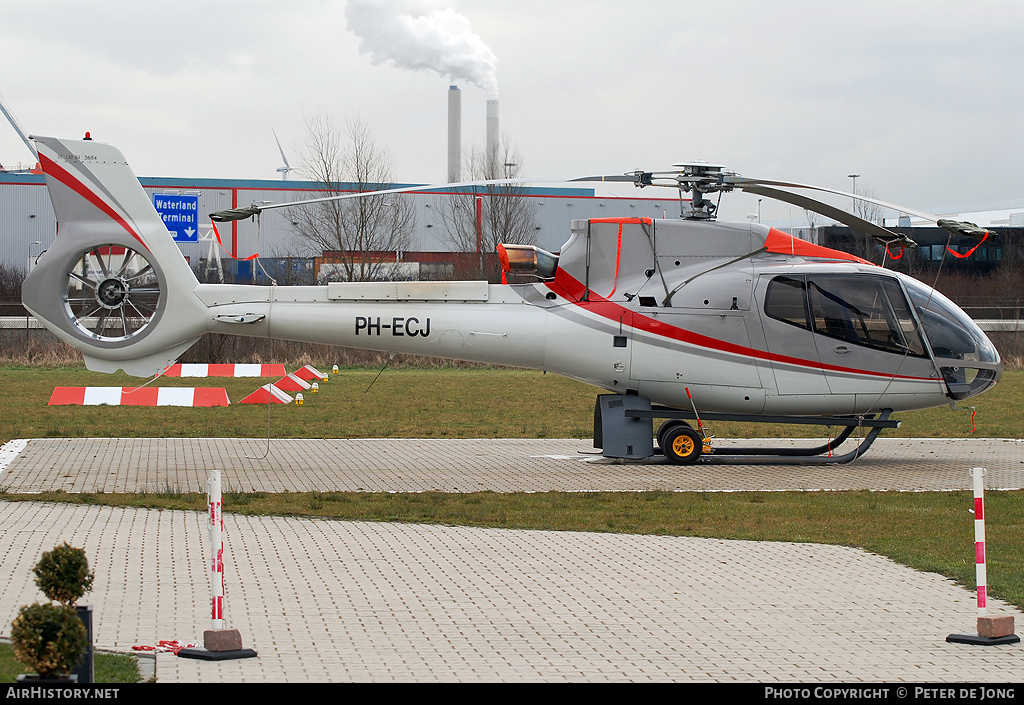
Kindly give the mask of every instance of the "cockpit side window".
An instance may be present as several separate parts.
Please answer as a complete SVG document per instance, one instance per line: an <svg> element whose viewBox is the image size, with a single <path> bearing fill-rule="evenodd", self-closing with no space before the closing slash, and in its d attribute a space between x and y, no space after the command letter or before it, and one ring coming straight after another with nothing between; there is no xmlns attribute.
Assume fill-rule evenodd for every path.
<svg viewBox="0 0 1024 705"><path fill-rule="evenodd" d="M903 334L905 343L910 350L910 354L925 357L927 353L918 325L914 318L907 300L898 282L888 278L883 280L885 289L894 315Z"/></svg>
<svg viewBox="0 0 1024 705"><path fill-rule="evenodd" d="M815 332L851 343L894 353L925 356L925 350L902 292L894 280L889 287L884 277L859 275L855 276L813 276L808 278L807 290L810 306L812 327Z"/></svg>
<svg viewBox="0 0 1024 705"><path fill-rule="evenodd" d="M805 290L805 284L803 280L789 277L777 277L769 283L766 294L764 311L770 317L810 331L806 305Z"/></svg>

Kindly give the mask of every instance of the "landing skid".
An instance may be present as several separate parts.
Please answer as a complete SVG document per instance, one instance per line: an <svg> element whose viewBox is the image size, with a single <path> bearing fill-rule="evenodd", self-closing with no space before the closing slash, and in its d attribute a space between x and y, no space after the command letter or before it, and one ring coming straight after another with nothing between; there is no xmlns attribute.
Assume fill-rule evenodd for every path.
<svg viewBox="0 0 1024 705"><path fill-rule="evenodd" d="M875 416L855 417L756 417L721 414L703 414L702 418L708 421L741 421L769 423L822 425L832 427L843 427L842 431L832 440L822 445L810 448L772 447L724 448L721 453L702 453L696 462L709 465L745 464L754 465L832 465L849 463L864 455L884 428L899 428L899 420L889 420L892 409L884 409L876 420ZM845 442L857 429L869 429L867 434L854 449L841 455L832 455L833 451ZM668 409L652 409L653 417L691 419L696 417L692 412Z"/></svg>
<svg viewBox="0 0 1024 705"><path fill-rule="evenodd" d="M607 458L642 460L662 454L675 464L692 464L833 465L849 463L864 455L884 428L899 428L900 421L890 419L893 410L885 409L878 415L835 417L737 415L707 412L699 417L704 421L731 421L829 426L843 429L835 438L822 445L810 448L774 447L727 448L718 453L702 448L702 436L684 422L698 418L695 411L652 406L646 398L626 395L599 395L595 406L594 445ZM666 452L652 443L654 418L680 421L669 431L659 431L659 442L675 452ZM833 455L834 450L850 438L858 429L867 429L867 433L854 449L841 455Z"/></svg>

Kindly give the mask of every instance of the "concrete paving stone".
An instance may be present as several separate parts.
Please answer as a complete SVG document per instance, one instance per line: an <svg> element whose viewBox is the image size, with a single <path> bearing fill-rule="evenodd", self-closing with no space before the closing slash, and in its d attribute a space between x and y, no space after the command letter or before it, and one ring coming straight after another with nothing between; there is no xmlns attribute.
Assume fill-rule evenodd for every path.
<svg viewBox="0 0 1024 705"><path fill-rule="evenodd" d="M820 605L810 620L799 607L761 611L761 604L785 604L779 594L748 594L732 574L751 574L766 556L785 559L779 588L785 592L806 568L806 546L649 537L591 536L569 532L531 532L232 517L250 530L230 534L235 542L259 539L280 549L271 559L228 541L228 566L257 556L246 572L259 579L260 591L229 588L228 619L261 658L219 665L158 656L158 679L207 682L352 680L382 682L418 681L589 680L824 680L876 680L882 663L905 663L905 680L1004 680L1022 665L1019 652L1001 646L989 653L951 648L943 638L973 616L968 592L854 549L820 547L838 556L835 566L857 565L866 580L900 578L903 591L913 593L922 578L931 601L904 600L904 612L879 598L850 607L848 592L873 594L873 584L855 576L807 594L802 604ZM109 527L120 528L118 545L129 554L124 564L95 563L99 574L92 604L97 607L98 642L122 648L169 637L196 641L208 618L203 514L17 503L4 505L2 531L19 536L23 547L8 546L0 564L11 576L27 575L39 552L65 536L94 555L110 541ZM352 566L348 561L330 561L320 584L306 584L297 569L309 563L303 539L314 530L334 546L334 555L356 553L368 534L382 538L375 551L390 553L387 560ZM150 618L118 606L147 600L145 595L132 595L124 565L149 565L161 577L158 593L169 597L150 605ZM372 588L382 573L397 567L409 584L400 587L417 608L388 611ZM741 565L723 578L692 570L724 544ZM561 580L577 587L573 604L533 603L517 589L530 582L535 592L556 591ZM539 576L504 547L530 545L530 554L563 566L563 573ZM588 585L607 554L630 566L629 575ZM719 601L712 614L701 614L688 597L692 589L711 586ZM134 549L135 537L166 526L182 527L182 533L164 532L165 541ZM863 639L858 630L878 631L872 616L888 624L902 617L884 639ZM690 645L675 631L677 623L706 638ZM12 619L19 600L5 591L0 605ZM454 595L467 619L451 620L449 594ZM636 598L623 601L608 598L607 585ZM462 557L451 546L491 547ZM351 630L342 621L357 615L361 621ZM472 614L487 614L490 618L474 625ZM492 605L501 603L505 617L493 614ZM858 641L867 652L852 660ZM305 609L316 591L318 608ZM816 560L814 570L824 570L829 561ZM171 550L185 542L192 551ZM458 570L477 561L474 570Z"/></svg>
<svg viewBox="0 0 1024 705"><path fill-rule="evenodd" d="M653 462L613 461L594 455L589 441L574 439L270 439L219 439L48 439L12 440L0 471L0 487L22 493L59 489L70 492L203 491L210 468L220 467L225 489L236 491L368 491L391 492L447 491L688 491L872 489L909 491L970 489L969 469L977 465L988 469L987 486L991 489L1014 489L1024 486L1024 442L1016 439L878 439L866 456L844 466L672 466L659 459ZM720 441L723 453L732 444L756 445L758 441ZM780 440L777 445L807 445L814 441Z"/></svg>
<svg viewBox="0 0 1024 705"><path fill-rule="evenodd" d="M649 536L506 530L228 515L226 527L227 621L260 658L213 663L156 655L157 679L186 682L627 681L848 681L1001 682L1019 679L1024 661L1020 647L977 647L945 643L948 633L974 630L974 594L935 574L919 573L865 552L844 547ZM72 492L203 491L210 467L222 467L225 485L243 491L608 490L722 491L804 489L970 489L969 467L984 464L989 488L1021 487L1024 447L1016 441L970 439L953 441L880 439L869 456L843 468L753 467L678 468L657 463L609 463L589 455L589 442L572 440L456 441L447 440L271 441L252 439L30 439L13 452L1 453L0 486L15 493L57 488ZM64 540L85 546L98 577L88 601L96 610L98 645L119 650L168 638L199 643L210 622L205 514L0 501L0 569L10 577L0 598L0 620L8 626L19 606L40 598L29 573L41 552ZM1016 610L995 600L989 611L1017 615Z"/></svg>

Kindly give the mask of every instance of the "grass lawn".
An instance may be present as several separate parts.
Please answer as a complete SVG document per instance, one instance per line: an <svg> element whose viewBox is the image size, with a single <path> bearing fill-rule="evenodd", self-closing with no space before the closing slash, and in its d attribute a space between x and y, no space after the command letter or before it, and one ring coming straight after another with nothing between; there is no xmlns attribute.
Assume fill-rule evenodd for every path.
<svg viewBox="0 0 1024 705"><path fill-rule="evenodd" d="M137 683L140 677L137 661L134 656L95 651L94 672L95 682L107 684L128 683ZM0 643L0 683L15 683L18 675L30 672L28 668L15 659L13 649L10 644Z"/></svg>
<svg viewBox="0 0 1024 705"><path fill-rule="evenodd" d="M534 371L482 368L388 369L374 382L379 370L346 369L323 385L320 394L306 393L304 406L233 405L220 408L46 406L55 386L134 386L147 382L123 374L105 375L78 368L28 368L0 367L0 419L0 444L14 438L57 437L266 437L269 433L276 438L409 438L432 437L469 438L592 438L594 399L599 390L573 380ZM972 431L972 412L945 407L898 414L903 427L885 432L884 437L1024 437L1024 406L1016 401L1024 397L1024 372L1012 371L991 391L967 402L976 408L976 431ZM713 424L712 432L722 438L797 437L828 433L823 427L788 426L726 422ZM269 380L218 378L205 379L167 378L159 380L159 386L224 386L235 403Z"/></svg>

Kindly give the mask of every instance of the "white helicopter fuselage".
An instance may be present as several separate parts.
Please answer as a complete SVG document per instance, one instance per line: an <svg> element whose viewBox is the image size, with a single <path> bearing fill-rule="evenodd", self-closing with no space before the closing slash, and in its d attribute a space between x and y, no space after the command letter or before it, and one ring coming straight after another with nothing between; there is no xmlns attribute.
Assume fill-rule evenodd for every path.
<svg viewBox="0 0 1024 705"><path fill-rule="evenodd" d="M545 253L534 284L493 285L485 282L342 282L310 287L199 284L118 149L98 142L35 138L61 232L22 287L24 304L58 336L81 350L90 369L144 376L159 373L206 332L313 342L547 370L620 394L638 396L668 407L741 414L850 415L933 407L980 393L997 382L1002 366L991 342L961 310L924 284L842 253L805 243L764 225L685 220L601 219L573 221L570 237L557 256Z"/></svg>
<svg viewBox="0 0 1024 705"><path fill-rule="evenodd" d="M209 332L249 335L537 369L572 378L612 392L637 394L664 406L685 407L692 401L700 410L744 414L866 414L888 408L896 411L940 406L950 401L941 373L930 357L907 357L901 352L853 349L848 343L765 318L762 307L716 312L641 307L637 301L614 303L595 295L587 303L575 300L554 283L495 285L484 282L405 282L392 284L340 283L316 287L278 287L199 284L194 293L210 310ZM773 263L752 270L765 279L758 297L774 277L823 271L829 276L836 275L837 265ZM875 275L863 265L839 265L843 273Z"/></svg>

